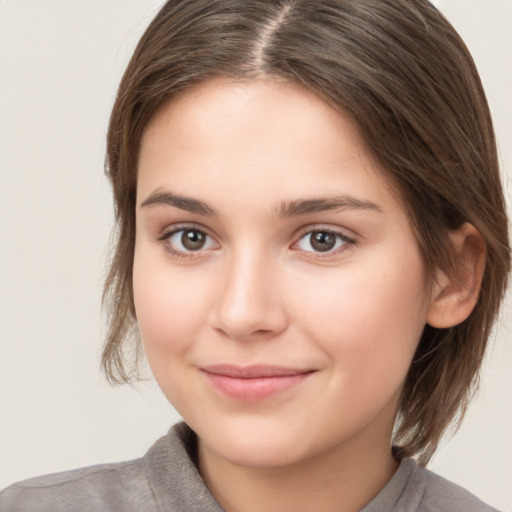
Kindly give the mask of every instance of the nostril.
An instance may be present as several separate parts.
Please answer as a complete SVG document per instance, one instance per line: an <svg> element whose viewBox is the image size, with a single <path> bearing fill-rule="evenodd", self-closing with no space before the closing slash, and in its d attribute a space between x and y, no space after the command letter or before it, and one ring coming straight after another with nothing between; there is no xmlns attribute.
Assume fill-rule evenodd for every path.
<svg viewBox="0 0 512 512"><path fill-rule="evenodd" d="M240 326L237 328L232 327L230 328L214 327L214 330L223 336L231 339L243 341L254 340L258 340L273 337L277 332L270 329L264 329L248 330L244 329Z"/></svg>

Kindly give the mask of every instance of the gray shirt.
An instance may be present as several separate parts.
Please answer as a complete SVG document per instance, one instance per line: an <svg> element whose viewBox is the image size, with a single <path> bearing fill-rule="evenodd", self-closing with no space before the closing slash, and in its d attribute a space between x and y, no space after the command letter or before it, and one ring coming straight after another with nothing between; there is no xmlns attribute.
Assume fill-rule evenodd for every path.
<svg viewBox="0 0 512 512"><path fill-rule="evenodd" d="M31 479L12 485L0 493L0 512L108 512L222 512L221 508L209 492L196 468L196 436L186 424L180 423L171 428L170 432L154 444L143 458L121 463L105 464ZM462 488L417 465L411 458L402 461L394 476L385 487L361 512L441 512L497 512Z"/></svg>

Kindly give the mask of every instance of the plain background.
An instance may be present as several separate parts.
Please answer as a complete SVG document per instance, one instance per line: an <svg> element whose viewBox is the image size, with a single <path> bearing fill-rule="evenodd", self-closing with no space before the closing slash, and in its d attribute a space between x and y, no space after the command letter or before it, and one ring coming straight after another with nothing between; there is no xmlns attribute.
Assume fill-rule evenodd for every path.
<svg viewBox="0 0 512 512"><path fill-rule="evenodd" d="M118 81L137 40L162 2L154 0L0 0L0 419L0 488L22 478L96 463L138 458L178 417L151 381L135 387L111 388L100 375L99 362L104 323L100 310L100 297L108 255L108 243L112 222L110 191L103 173L104 143L107 122ZM484 369L481 390L458 434L441 447L430 468L466 487L499 509L512 511L512 316L509 302L505 309ZM464 37L478 64L494 116L510 205L512 170L512 0L440 0L436 3Z"/></svg>

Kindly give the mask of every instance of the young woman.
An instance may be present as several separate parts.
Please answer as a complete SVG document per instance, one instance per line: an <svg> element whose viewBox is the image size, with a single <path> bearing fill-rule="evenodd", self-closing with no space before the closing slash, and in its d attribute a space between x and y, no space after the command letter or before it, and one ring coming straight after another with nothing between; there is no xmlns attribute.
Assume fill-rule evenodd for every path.
<svg viewBox="0 0 512 512"><path fill-rule="evenodd" d="M491 121L481 84L469 53L451 26L426 0L333 0L320 3L302 0L171 0L161 10L142 38L121 83L109 126L107 160L119 227L116 250L105 288L112 319L102 362L111 382L127 382L137 369L123 356L130 343L142 347L159 386L184 419L141 458L127 463L96 466L15 484L0 496L0 510L361 511L493 510L470 493L424 469L448 426L463 414L475 384L488 339L504 293L510 265L507 222Z"/></svg>

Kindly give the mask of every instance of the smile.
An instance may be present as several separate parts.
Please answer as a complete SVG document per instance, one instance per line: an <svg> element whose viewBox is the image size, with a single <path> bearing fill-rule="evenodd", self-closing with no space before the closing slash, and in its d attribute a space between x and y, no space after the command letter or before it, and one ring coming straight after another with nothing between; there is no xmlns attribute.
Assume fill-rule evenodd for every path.
<svg viewBox="0 0 512 512"><path fill-rule="evenodd" d="M230 365L215 365L201 368L201 370L215 390L228 397L235 400L248 403L260 401L287 390L296 386L313 374L314 370L307 370L261 365L245 367Z"/></svg>

